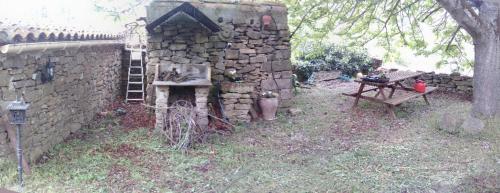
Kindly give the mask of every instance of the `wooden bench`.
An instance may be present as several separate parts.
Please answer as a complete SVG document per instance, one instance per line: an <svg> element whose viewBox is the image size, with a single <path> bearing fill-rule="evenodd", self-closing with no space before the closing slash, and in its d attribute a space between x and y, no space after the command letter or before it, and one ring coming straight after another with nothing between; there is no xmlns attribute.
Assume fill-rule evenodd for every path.
<svg viewBox="0 0 500 193"><path fill-rule="evenodd" d="M436 90L437 90L438 87L426 87L426 91L423 93L421 93L413 91L407 91L397 95L382 102L388 106L389 114L394 118L396 117L394 111L394 107L399 105L411 99L416 98L422 96L427 104L428 105L430 105L429 100L428 100L426 95Z"/></svg>
<svg viewBox="0 0 500 193"><path fill-rule="evenodd" d="M413 91L409 91L405 92L402 94L386 100L383 102L389 105L396 106L402 104L402 103L414 98L416 98L420 96L423 96L427 104L429 104L429 102L427 99L426 94L428 94L436 90L438 88L436 87L427 87L425 92L423 93L421 93Z"/></svg>

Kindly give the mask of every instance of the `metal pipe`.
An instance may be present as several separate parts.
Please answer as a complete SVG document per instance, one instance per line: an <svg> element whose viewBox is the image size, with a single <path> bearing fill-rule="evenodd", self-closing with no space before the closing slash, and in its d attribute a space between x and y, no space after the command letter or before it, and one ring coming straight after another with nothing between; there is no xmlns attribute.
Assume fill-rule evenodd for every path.
<svg viewBox="0 0 500 193"><path fill-rule="evenodd" d="M23 156L22 152L23 152L22 148L21 135L21 124L17 124L17 145L16 150L17 148L18 167L18 178L20 186L20 192L22 192L22 189L24 185L23 180L22 174L23 172L22 162Z"/></svg>
<svg viewBox="0 0 500 193"><path fill-rule="evenodd" d="M20 54L24 52L40 51L55 50L63 50L71 48L76 48L97 46L110 45L119 45L124 43L116 40L98 40L96 41L78 41L56 42L47 42L31 43L11 44L5 45L0 47L0 54Z"/></svg>

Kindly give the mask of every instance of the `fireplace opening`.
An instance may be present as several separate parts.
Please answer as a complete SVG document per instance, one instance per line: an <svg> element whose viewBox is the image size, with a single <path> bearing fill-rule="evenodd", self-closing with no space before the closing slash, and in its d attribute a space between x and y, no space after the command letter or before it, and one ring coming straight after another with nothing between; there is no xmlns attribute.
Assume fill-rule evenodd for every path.
<svg viewBox="0 0 500 193"><path fill-rule="evenodd" d="M185 86L171 86L170 89L168 100L168 106L172 106L176 101L180 100L184 100L188 102L193 105L194 108L196 105L195 91L195 87Z"/></svg>

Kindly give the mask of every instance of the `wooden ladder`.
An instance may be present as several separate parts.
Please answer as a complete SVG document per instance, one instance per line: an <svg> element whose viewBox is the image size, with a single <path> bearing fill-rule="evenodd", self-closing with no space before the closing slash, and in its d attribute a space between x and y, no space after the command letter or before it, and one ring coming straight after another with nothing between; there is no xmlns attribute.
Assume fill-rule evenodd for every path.
<svg viewBox="0 0 500 193"><path fill-rule="evenodd" d="M128 79L126 97L126 102L144 102L144 96L145 98L144 89L144 73L143 58L142 56L143 50L139 49L130 49L130 60L128 74Z"/></svg>

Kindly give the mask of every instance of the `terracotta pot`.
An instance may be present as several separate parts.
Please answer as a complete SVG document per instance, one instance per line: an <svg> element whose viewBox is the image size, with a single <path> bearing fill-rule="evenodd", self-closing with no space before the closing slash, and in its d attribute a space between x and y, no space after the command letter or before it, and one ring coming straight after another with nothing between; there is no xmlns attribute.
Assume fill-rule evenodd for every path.
<svg viewBox="0 0 500 193"><path fill-rule="evenodd" d="M276 113L278 108L279 102L278 98L261 98L259 102L260 107L262 111L264 121L265 120L275 120L276 118Z"/></svg>

